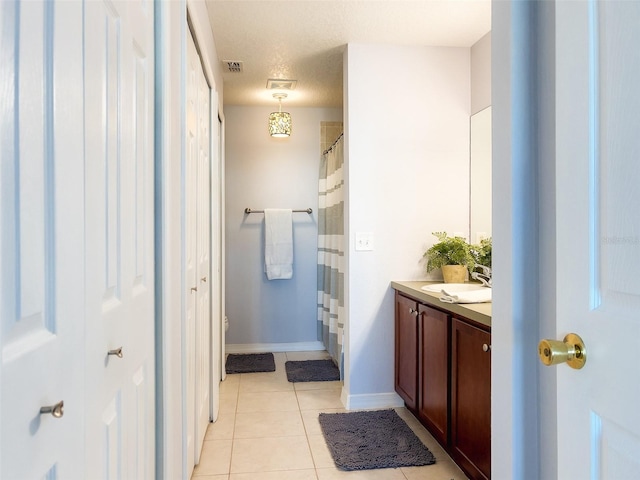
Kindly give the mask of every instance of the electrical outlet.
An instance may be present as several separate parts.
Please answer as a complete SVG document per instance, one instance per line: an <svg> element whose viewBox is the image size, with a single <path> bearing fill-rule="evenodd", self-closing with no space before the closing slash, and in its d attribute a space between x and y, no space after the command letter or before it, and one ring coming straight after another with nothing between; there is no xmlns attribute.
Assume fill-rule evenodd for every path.
<svg viewBox="0 0 640 480"><path fill-rule="evenodd" d="M373 232L357 232L355 235L355 251L369 251L373 250Z"/></svg>

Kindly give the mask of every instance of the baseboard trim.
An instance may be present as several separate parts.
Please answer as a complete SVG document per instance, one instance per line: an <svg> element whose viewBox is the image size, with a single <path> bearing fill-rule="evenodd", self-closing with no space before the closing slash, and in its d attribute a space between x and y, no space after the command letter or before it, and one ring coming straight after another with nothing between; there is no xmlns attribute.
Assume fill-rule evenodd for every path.
<svg viewBox="0 0 640 480"><path fill-rule="evenodd" d="M240 344L226 344L225 349L226 353L252 353L275 352L313 351L320 351L325 350L324 344L318 340L314 342L277 343Z"/></svg>
<svg viewBox="0 0 640 480"><path fill-rule="evenodd" d="M343 387L341 398L341 400L347 410L366 409L389 408L404 407L404 402L401 397L394 392L375 394L348 395Z"/></svg>

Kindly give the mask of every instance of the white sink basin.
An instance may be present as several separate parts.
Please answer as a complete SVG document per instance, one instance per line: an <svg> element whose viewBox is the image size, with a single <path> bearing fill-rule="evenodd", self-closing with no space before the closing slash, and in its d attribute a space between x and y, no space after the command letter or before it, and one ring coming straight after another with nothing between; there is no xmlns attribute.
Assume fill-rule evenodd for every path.
<svg viewBox="0 0 640 480"><path fill-rule="evenodd" d="M439 293L443 290L446 290L447 293L453 294L459 292L466 292L480 290L487 288L481 284L477 283L440 283L438 284L434 284L422 286L421 289L425 291L435 293Z"/></svg>

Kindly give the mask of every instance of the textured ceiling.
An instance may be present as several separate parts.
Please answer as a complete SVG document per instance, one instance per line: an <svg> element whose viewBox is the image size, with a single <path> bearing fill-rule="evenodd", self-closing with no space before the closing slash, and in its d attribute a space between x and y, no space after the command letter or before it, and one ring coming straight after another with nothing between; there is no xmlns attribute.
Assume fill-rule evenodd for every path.
<svg viewBox="0 0 640 480"><path fill-rule="evenodd" d="M429 46L458 46L469 47L490 30L491 12L491 0L340 1L328 0L289 0L281 1L259 0L206 0L219 60L243 62L243 73L224 73L224 103L228 105L275 105L271 90L267 90L267 79L274 78L297 80L297 85L282 104L292 106L342 106L342 55L347 43L369 43ZM388 74L393 75L393 65L389 65Z"/></svg>

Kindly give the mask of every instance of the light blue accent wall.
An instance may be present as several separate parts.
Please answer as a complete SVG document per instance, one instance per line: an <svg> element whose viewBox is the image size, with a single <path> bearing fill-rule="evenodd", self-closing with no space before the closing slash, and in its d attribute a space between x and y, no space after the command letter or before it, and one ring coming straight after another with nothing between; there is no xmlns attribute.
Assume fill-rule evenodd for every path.
<svg viewBox="0 0 640 480"><path fill-rule="evenodd" d="M288 138L271 138L267 131L268 114L278 107L263 107L225 106L226 138L226 309L229 323L226 344L289 343L317 341L317 236L318 178L320 155L320 121L342 121L342 108L288 108L285 101L282 108L292 114L292 135ZM264 272L264 214L244 214L245 207L255 209L274 208L313 209L313 214L293 213L294 270L292 280L268 280Z"/></svg>

